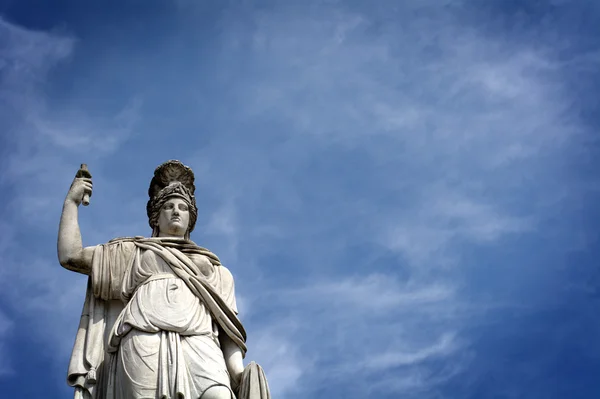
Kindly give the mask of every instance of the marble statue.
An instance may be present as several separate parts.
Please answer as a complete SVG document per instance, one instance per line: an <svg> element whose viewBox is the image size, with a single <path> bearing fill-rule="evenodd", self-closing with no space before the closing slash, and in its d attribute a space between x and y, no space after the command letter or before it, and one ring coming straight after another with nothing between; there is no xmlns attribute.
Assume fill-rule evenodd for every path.
<svg viewBox="0 0 600 399"><path fill-rule="evenodd" d="M190 241L190 232L194 229L198 211L195 198L194 174L190 168L177 161L168 161L155 169L148 192L147 214L153 235L146 238L139 236L113 239L107 243L83 248L78 221L79 204L87 205L92 194L92 178L84 164L77 174L65 199L58 235L58 255L60 263L66 269L88 275L87 293L68 370L68 383L75 388L75 399L140 399L144 398L203 399L269 399L270 395L264 372L254 361L244 368L243 361L246 351L246 334L238 316L232 275L216 255Z"/></svg>

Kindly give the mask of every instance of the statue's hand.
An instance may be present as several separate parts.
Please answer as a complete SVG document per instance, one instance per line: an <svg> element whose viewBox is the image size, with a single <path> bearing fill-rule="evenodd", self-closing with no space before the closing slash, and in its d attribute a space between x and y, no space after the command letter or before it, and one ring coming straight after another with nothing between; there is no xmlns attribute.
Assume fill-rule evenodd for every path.
<svg viewBox="0 0 600 399"><path fill-rule="evenodd" d="M72 202L78 206L82 201L85 194L88 194L88 196L92 196L92 182L91 178L80 177L76 177L73 181L69 190L66 197L66 202Z"/></svg>

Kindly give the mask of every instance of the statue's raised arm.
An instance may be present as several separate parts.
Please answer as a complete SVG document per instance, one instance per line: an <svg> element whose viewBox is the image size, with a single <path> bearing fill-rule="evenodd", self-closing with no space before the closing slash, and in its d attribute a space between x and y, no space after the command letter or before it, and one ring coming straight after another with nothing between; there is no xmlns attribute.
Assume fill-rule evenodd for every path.
<svg viewBox="0 0 600 399"><path fill-rule="evenodd" d="M57 245L59 262L66 269L85 274L89 274L91 270L93 247L83 248L78 219L78 208L81 203L87 204L92 193L92 183L91 176L83 164L71 185L64 202L59 228Z"/></svg>

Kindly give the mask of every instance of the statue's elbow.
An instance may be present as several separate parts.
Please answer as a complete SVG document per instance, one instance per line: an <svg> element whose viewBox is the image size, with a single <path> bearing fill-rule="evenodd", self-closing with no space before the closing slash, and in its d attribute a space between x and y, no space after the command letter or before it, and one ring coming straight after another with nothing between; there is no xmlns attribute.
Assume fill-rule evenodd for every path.
<svg viewBox="0 0 600 399"><path fill-rule="evenodd" d="M58 259L61 266L66 269L71 270L73 269L73 260L71 257L59 254Z"/></svg>
<svg viewBox="0 0 600 399"><path fill-rule="evenodd" d="M66 254L59 252L58 257L59 262L62 267L68 270L73 271L79 271L78 262L76 257L71 255L72 254Z"/></svg>
<svg viewBox="0 0 600 399"><path fill-rule="evenodd" d="M91 266L91 261L86 261L85 257L79 256L59 256L59 262L63 268L67 269L67 270L87 275L90 275L92 267Z"/></svg>
<svg viewBox="0 0 600 399"><path fill-rule="evenodd" d="M68 264L70 260L68 254L67 254L59 248L57 252L59 262L62 267L67 268Z"/></svg>

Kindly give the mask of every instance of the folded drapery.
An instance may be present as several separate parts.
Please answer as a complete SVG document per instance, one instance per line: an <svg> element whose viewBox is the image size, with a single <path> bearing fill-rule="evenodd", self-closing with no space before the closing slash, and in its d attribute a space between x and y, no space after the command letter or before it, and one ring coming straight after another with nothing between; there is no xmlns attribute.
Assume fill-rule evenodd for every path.
<svg viewBox="0 0 600 399"><path fill-rule="evenodd" d="M241 378L240 386L238 392L238 399L271 399L270 391L268 385L264 371L258 364L252 361L245 368Z"/></svg>

